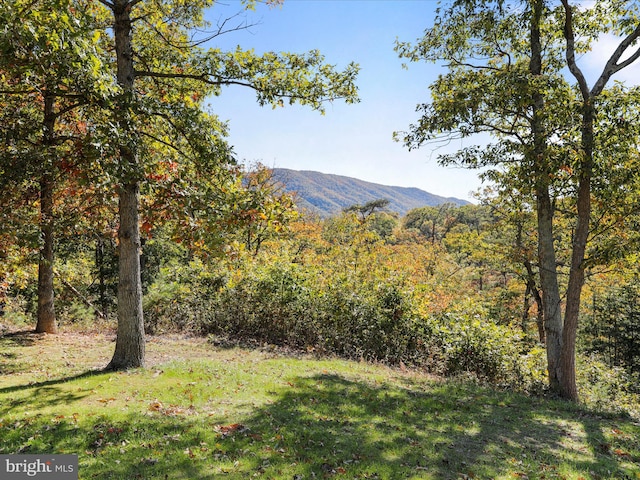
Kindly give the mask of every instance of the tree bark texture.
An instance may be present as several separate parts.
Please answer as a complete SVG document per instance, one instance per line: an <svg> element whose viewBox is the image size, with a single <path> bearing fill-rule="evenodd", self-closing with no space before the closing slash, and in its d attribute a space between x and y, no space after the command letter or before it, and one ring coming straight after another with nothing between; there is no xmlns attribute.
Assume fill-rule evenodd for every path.
<svg viewBox="0 0 640 480"><path fill-rule="evenodd" d="M575 370L575 350L580 308L582 288L584 284L585 272L584 260L585 260L587 240L589 235L591 211L591 186L593 167L594 133L595 112L591 99L586 99L583 109L583 120L582 129L580 173L577 198L577 222L572 242L572 252L571 263L567 293L560 367L563 379L560 392L562 397L572 400L578 400L578 395Z"/></svg>
<svg viewBox="0 0 640 480"><path fill-rule="evenodd" d="M38 272L38 300L36 332L54 334L58 332L54 306L54 272L53 268L54 256L54 239L53 231L54 227L53 208L53 183L49 174L45 174L41 180L40 193L40 209L42 244L40 250Z"/></svg>
<svg viewBox="0 0 640 480"><path fill-rule="evenodd" d="M532 112L531 129L533 137L532 163L534 172L537 215L538 245L538 257L541 287L549 385L552 391L559 393L562 382L563 371L560 367L561 362L563 323L553 231L554 208L551 197L549 185L550 169L547 152L546 133L544 126L544 94L535 88L532 95ZM534 78L542 75L542 48L540 26L543 9L543 0L534 0L532 4L531 27L531 59L529 67L530 73Z"/></svg>
<svg viewBox="0 0 640 480"><path fill-rule="evenodd" d="M537 186L536 198L537 202L538 241L538 255L541 285L545 340L549 385L552 391L559 393L562 380L562 372L560 368L560 359L562 348L562 342L563 322L561 304L561 299L558 282L557 264L553 236L553 208L547 185Z"/></svg>
<svg viewBox="0 0 640 480"><path fill-rule="evenodd" d="M120 192L119 210L120 224L118 235L119 243L119 263L118 304L117 314L118 322L115 352L108 368L116 370L132 368L144 366L145 354L145 340L142 303L142 291L140 277L140 240L138 216L139 200L138 183L131 183L124 186Z"/></svg>
<svg viewBox="0 0 640 480"><path fill-rule="evenodd" d="M132 24L130 15L131 5L130 0L116 0L113 5L114 23L114 33L117 61L117 80L123 91L121 96L116 119L124 139L119 148L119 152L123 182L119 189L119 227L118 236L119 272L117 316L118 320L116 347L113 357L107 368L115 370L132 368L144 366L145 356L145 340L142 301L140 257L139 206L139 184L136 171L138 162L135 131L129 120L129 111L135 97L134 82L135 78L132 45Z"/></svg>
<svg viewBox="0 0 640 480"><path fill-rule="evenodd" d="M44 94L43 146L47 156L44 167L45 171L40 180L40 217L41 243L39 258L38 275L38 300L36 332L54 334L58 331L54 305L54 183L51 172L54 166L50 163L49 150L54 144L54 130L56 118L54 109L55 97L50 94Z"/></svg>

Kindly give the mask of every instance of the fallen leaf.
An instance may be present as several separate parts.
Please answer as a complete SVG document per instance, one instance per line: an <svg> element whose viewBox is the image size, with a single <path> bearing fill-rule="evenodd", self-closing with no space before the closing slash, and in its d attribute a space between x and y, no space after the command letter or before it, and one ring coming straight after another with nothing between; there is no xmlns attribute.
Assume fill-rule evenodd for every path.
<svg viewBox="0 0 640 480"><path fill-rule="evenodd" d="M616 449L612 452L616 455L620 457L630 457L630 454L620 449Z"/></svg>
<svg viewBox="0 0 640 480"><path fill-rule="evenodd" d="M240 433L250 430L245 426L238 423L226 425L219 425L213 428L218 432L224 436L237 432Z"/></svg>

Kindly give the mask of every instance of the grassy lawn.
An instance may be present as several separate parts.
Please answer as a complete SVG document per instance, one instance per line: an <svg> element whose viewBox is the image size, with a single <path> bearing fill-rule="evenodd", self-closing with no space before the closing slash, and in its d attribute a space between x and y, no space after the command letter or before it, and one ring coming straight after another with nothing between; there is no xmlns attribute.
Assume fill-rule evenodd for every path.
<svg viewBox="0 0 640 480"><path fill-rule="evenodd" d="M502 392L459 381L444 381L419 374L362 363L280 355L273 352L215 348L203 340L153 337L148 344L149 368L121 373L104 373L99 370L109 361L114 345L109 336L66 334L52 336L18 333L0 336L0 453L78 453L81 479L312 479L317 478L408 479L640 479L640 424L629 418L595 413L576 405Z"/></svg>

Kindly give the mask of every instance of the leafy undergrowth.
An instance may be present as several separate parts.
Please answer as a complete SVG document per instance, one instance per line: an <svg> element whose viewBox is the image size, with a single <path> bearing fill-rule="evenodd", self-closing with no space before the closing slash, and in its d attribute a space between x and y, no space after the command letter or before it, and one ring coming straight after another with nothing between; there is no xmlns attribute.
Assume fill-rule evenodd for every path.
<svg viewBox="0 0 640 480"><path fill-rule="evenodd" d="M100 371L112 354L113 342L108 336L64 334L52 337L17 332L0 338L0 453L78 453L81 479L312 479L316 478L373 479L640 479L640 426L628 417L598 414L575 405L496 391L460 381L444 381L409 372L362 363L281 355L268 351L214 348L204 341L180 338L153 338L148 344L149 368L120 373Z"/></svg>

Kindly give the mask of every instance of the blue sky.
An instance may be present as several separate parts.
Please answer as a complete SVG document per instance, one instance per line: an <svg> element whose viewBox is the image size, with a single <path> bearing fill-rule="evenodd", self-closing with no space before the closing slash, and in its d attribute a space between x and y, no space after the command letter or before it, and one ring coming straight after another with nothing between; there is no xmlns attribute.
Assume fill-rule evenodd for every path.
<svg viewBox="0 0 640 480"><path fill-rule="evenodd" d="M324 116L307 108L295 106L274 109L257 105L253 91L240 87L228 87L221 96L211 99L211 108L221 119L230 121L230 140L238 158L249 163L259 161L268 166L317 171L349 176L381 184L420 188L435 194L471 200L470 192L482 187L476 171L438 166L437 154L456 150L464 145L459 141L437 150L429 146L412 152L392 140L392 132L407 129L409 124L417 120L416 105L429 99L428 85L443 71L442 67L426 64L411 64L405 70L393 49L395 40L414 41L430 26L438 3L434 0L286 0L281 7L270 8L259 4L255 12L247 12L235 19L238 23L244 20L255 26L219 37L215 45L226 50L240 45L245 49L254 48L257 52L272 51L305 52L312 49L321 50L328 62L340 68L354 60L362 68L357 80L361 102L352 106L339 102L328 105ZM223 20L243 10L239 0L223 0L207 13L209 21ZM614 41L602 41L602 49L581 60L585 68L596 66L604 51L614 47ZM640 79L640 67L636 66L620 80Z"/></svg>

